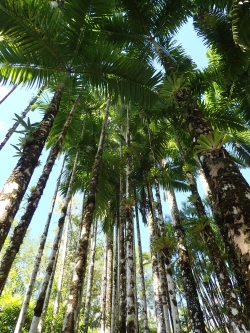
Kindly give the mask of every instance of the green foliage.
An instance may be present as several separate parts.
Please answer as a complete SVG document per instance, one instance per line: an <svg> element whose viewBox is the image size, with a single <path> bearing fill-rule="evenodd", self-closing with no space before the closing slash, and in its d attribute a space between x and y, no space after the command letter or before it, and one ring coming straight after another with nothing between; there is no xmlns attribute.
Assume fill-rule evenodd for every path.
<svg viewBox="0 0 250 333"><path fill-rule="evenodd" d="M223 145L228 142L231 138L229 135L219 131L216 128L213 132L212 130L209 134L201 134L198 140L197 141L198 145L196 145L196 152L197 154L201 153L201 154L205 153L209 153L209 151L211 151L222 148Z"/></svg>

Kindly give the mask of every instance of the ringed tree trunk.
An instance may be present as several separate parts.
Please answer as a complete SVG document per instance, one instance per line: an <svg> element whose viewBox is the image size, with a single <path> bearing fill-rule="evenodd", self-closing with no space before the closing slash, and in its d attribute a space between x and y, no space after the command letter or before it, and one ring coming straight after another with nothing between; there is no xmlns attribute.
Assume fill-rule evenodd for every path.
<svg viewBox="0 0 250 333"><path fill-rule="evenodd" d="M18 120L17 122L15 122L13 126L10 128L5 136L5 137L0 143L0 151L3 148L10 138L19 125L20 124ZM31 106L35 103L41 93L44 89L44 87L41 87L43 88L39 89L38 93L30 102L28 106L21 114L21 119L24 119L30 110Z"/></svg>
<svg viewBox="0 0 250 333"><path fill-rule="evenodd" d="M100 324L99 333L105 333L106 313L106 302L107 282L107 261L108 243L108 239L106 234L105 236L104 251L103 262L102 273L101 290L100 303L101 301L100 308Z"/></svg>
<svg viewBox="0 0 250 333"><path fill-rule="evenodd" d="M53 125L54 119L58 112L61 99L65 85L64 83L60 83L58 86L56 91L43 119L40 123L38 128L34 131L26 141L23 147L22 155L12 173L5 184L0 194L0 250L1 250L10 229L12 222L22 200L27 188L35 168L38 164L38 161L51 128Z"/></svg>
<svg viewBox="0 0 250 333"><path fill-rule="evenodd" d="M102 158L104 147L106 132L110 103L110 99L107 100L107 105L101 133L98 149L96 154L94 163L90 179L90 185L81 225L81 233L78 248L76 254L75 269L74 267L73 278L71 283L70 290L67 308L64 320L62 331L64 333L74 333L75 329L75 326L78 321L79 312L80 310L78 306L82 292L83 285L86 268L88 246L90 230L92 224L94 211L95 211L95 202L96 194L98 190L98 183L101 167Z"/></svg>
<svg viewBox="0 0 250 333"><path fill-rule="evenodd" d="M249 186L237 167L234 163L226 150L223 147L219 146L199 153L198 156L206 179L209 185L215 206L221 213L221 224L219 228L222 234L223 239L228 238L233 247L244 277L249 289L250 285L250 214L248 213L250 204L250 190ZM201 134L208 134L212 131L211 127L202 111L194 100L190 92L185 89L180 89L176 94L176 99L180 107L185 108L185 120L193 142L196 143Z"/></svg>
<svg viewBox="0 0 250 333"><path fill-rule="evenodd" d="M64 166L65 160L66 159L64 159L60 174L58 178L51 205L50 209L41 239L37 255L35 259L35 262L31 277L27 288L21 310L18 319L15 329L14 333L21 333L21 331L25 321L27 311L31 297L35 282L40 265L43 252L45 245L52 216L56 200L58 190Z"/></svg>
<svg viewBox="0 0 250 333"><path fill-rule="evenodd" d="M169 188L168 192L167 190L169 204L171 213L172 221L174 228L175 237L177 242L178 254L180 261L180 265L181 271L184 287L191 328L193 332L206 333L206 330L200 305L197 292L196 285L193 275L190 261L188 251L186 245L184 232L181 225L177 204L175 196L173 189Z"/></svg>
<svg viewBox="0 0 250 333"><path fill-rule="evenodd" d="M173 324L173 328L175 333L181 333L181 327L179 315L175 290L174 282L172 274L172 270L170 262L170 255L168 250L166 249L162 249L163 257L165 268L167 281L168 291L169 298L171 311ZM160 235L162 237L166 237L166 229L164 223L163 213L160 193L160 189L159 184L157 179L155 179L155 188L157 203L158 216L158 220Z"/></svg>
<svg viewBox="0 0 250 333"><path fill-rule="evenodd" d="M64 204L61 210L61 214L58 223L58 228L54 240L49 261L47 266L46 271L44 278L38 298L34 310L34 314L30 328L29 333L36 333L38 324L41 316L48 286L53 270L53 268L56 258L60 244L62 236L64 224L68 207L70 201L72 196L72 192L75 176L78 160L79 150L76 155L68 188Z"/></svg>
<svg viewBox="0 0 250 333"><path fill-rule="evenodd" d="M148 319L147 312L147 306L146 291L144 275L143 263L142 250L141 238L139 221L139 217L137 203L136 205L135 212L136 217L136 221L137 239L138 243L139 263L139 271L141 279L142 287L142 311L141 309L143 320L143 332L145 333L149 333ZM136 200L136 189L135 191L135 202Z"/></svg>
<svg viewBox="0 0 250 333"><path fill-rule="evenodd" d="M124 185L123 176L124 175L120 174L120 187L119 200L120 204L119 211L119 236L118 240L119 248L119 278L118 276L119 284L119 329L118 329L120 333L126 333L126 266L125 259L126 255L124 234L125 220L124 208L123 210L122 202L124 194ZM123 156L122 151L122 140L120 139L120 156L121 160ZM122 137L122 124L120 130L120 138Z"/></svg>
<svg viewBox="0 0 250 333"><path fill-rule="evenodd" d="M127 305L126 312L126 326L127 332L136 333L135 314L135 274L134 270L135 266L134 251L133 249L134 245L133 215L133 209L132 205L130 184L131 180L130 178L131 158L130 154L128 152L126 159L126 201L124 209L126 217L126 237L125 241L126 245L126 301ZM127 117L126 140L126 145L128 149L130 146L130 113L129 106L127 106Z"/></svg>
<svg viewBox="0 0 250 333"><path fill-rule="evenodd" d="M93 225L93 230L91 242L90 251L89 263L88 274L88 278L86 291L86 295L84 311L84 316L83 320L84 324L84 333L87 333L88 329L89 315L91 303L91 296L93 281L94 273L95 253L96 244L97 228L97 219L96 219Z"/></svg>
<svg viewBox="0 0 250 333"><path fill-rule="evenodd" d="M60 267L58 280L57 287L57 294L54 302L53 317L55 317L58 313L59 311L60 301L61 303L62 286L63 281L64 269L66 258L67 252L68 236L69 224L71 219L70 214L71 216L71 209L72 207L70 206L68 217L66 221L65 229L64 234L63 240L64 240L61 257L61 263ZM55 321L53 321L52 326L54 322ZM72 201L71 204L72 206Z"/></svg>
<svg viewBox="0 0 250 333"><path fill-rule="evenodd" d="M106 294L106 298L105 305L106 303L105 316L105 333L111 333L111 320L112 300L112 290L113 270L113 226L112 229L107 236L107 283Z"/></svg>
<svg viewBox="0 0 250 333"><path fill-rule="evenodd" d="M59 152L62 146L63 142L79 101L80 97L78 97L75 102L73 107L69 115L61 133L56 143L51 149L42 173L35 188L32 192L28 200L28 204L26 208L25 212L22 216L18 225L14 230L11 240L10 244L7 249L0 264L0 295L3 289L10 270L12 264L19 250L31 221L42 195L48 179L53 167Z"/></svg>
<svg viewBox="0 0 250 333"><path fill-rule="evenodd" d="M116 333L118 329L118 318L119 302L118 295L119 297L118 290L118 239L119 235L118 233L119 231L116 224L115 228L114 239L114 245L115 243L114 250L114 262L112 289L112 300L111 321L111 333ZM117 220L118 214L116 214L116 222Z"/></svg>

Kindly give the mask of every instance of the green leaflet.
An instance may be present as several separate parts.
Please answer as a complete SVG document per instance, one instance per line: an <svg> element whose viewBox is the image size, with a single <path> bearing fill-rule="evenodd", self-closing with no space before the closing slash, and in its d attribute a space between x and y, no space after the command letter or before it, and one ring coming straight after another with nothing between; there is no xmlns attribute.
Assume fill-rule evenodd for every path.
<svg viewBox="0 0 250 333"><path fill-rule="evenodd" d="M219 131L218 129L214 129L216 130L212 131L208 134L201 134L199 139L197 140L198 144L195 148L196 148L196 154L210 152L208 151L219 149L226 143L230 141L231 138L230 135L224 133Z"/></svg>

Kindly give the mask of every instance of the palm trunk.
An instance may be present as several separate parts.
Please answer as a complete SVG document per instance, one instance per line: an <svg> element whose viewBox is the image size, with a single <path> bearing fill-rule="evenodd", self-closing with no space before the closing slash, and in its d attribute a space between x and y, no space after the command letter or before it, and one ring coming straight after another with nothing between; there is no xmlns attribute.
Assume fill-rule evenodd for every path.
<svg viewBox="0 0 250 333"><path fill-rule="evenodd" d="M75 159L73 168L64 204L61 210L61 215L58 221L58 228L55 236L51 253L42 285L34 310L34 314L31 325L29 333L36 333L38 323L42 313L46 292L53 269L53 267L56 257L57 252L61 241L63 230L65 220L67 211L68 205L71 199L72 194L72 190L75 177L76 167L77 169L78 158L79 152L77 152Z"/></svg>
<svg viewBox="0 0 250 333"><path fill-rule="evenodd" d="M61 133L57 141L50 151L50 152L45 165L42 173L35 188L32 192L28 200L28 204L24 213L20 220L20 222L14 231L10 244L7 249L5 254L0 264L0 294L1 294L9 272L12 264L19 250L31 221L42 195L48 179L60 150L73 116L79 101L80 97L78 97L75 102L73 107L69 115Z"/></svg>
<svg viewBox="0 0 250 333"><path fill-rule="evenodd" d="M162 253L163 252L165 259L164 259L168 290L169 299L170 301L170 305L173 322L173 329L175 333L181 333L181 328L180 321L177 304L176 296L172 274L172 270L170 264L169 256L168 252L163 249ZM158 217L159 217L158 222L159 224L160 234L161 238L166 236L166 231L164 223L162 207L159 184L156 178L155 181L155 187L157 203Z"/></svg>
<svg viewBox="0 0 250 333"><path fill-rule="evenodd" d="M149 333L148 319L147 312L147 307L146 292L144 274L143 263L142 250L141 237L140 233L139 218L138 209L136 204L135 214L136 212L136 223L137 237L138 243L139 263L139 271L141 279L142 287L142 308L143 326L143 332L145 333Z"/></svg>
<svg viewBox="0 0 250 333"><path fill-rule="evenodd" d="M176 237L181 270L186 298L189 315L191 326L192 331L197 332L206 333L206 331L202 313L199 301L194 278L192 273L190 261L188 252L185 241L185 237L184 232L181 225L177 204L174 192L171 188L168 191L168 199L172 218L172 222L174 226L175 237Z"/></svg>
<svg viewBox="0 0 250 333"><path fill-rule="evenodd" d="M41 237L41 239L37 255L35 261L34 267L32 273L26 292L20 313L18 319L15 329L14 333L21 333L21 331L25 321L27 311L31 297L33 289L39 268L40 266L41 260L47 237L51 219L53 212L56 200L56 198L64 166L65 160L64 160L59 177L58 178L56 186L52 200L52 202L43 233Z"/></svg>
<svg viewBox="0 0 250 333"><path fill-rule="evenodd" d="M13 126L10 128L5 136L5 137L0 143L0 151L3 148L10 138L19 125L20 124L18 120L17 122L15 122ZM39 89L38 95L35 96L30 102L28 106L21 114L21 119L24 119L30 110L32 105L35 103L40 93L43 91L44 87L40 88L42 89Z"/></svg>
<svg viewBox="0 0 250 333"><path fill-rule="evenodd" d="M11 94L17 87L19 85L14 84L16 85L13 85L13 86L4 97L0 100L0 104L2 104Z"/></svg>
<svg viewBox="0 0 250 333"><path fill-rule="evenodd" d="M241 311L238 307L232 306L230 299L234 302L232 304L236 302L236 300L230 292L232 289L231 285L231 281L228 275L226 266L222 257L220 255L218 258L219 250L215 248L219 246L217 245L212 228L208 224L205 228L202 233L202 237L207 243L210 248L210 259L214 266L215 271L218 279L220 282L220 276L223 280L219 283L222 283L221 290L226 304L229 309L234 308L238 309L240 315ZM250 291L243 276L242 276L240 268L235 257L235 253L232 252L232 248L228 242L224 240L226 248L227 256L237 282L237 287L238 287L241 300L242 300L244 313L246 318L250 318L250 306L249 302L250 296ZM197 212L199 217L205 216L205 210L199 196L197 196L197 201L196 206ZM208 193L209 189L205 188L205 193L208 197L215 220L219 220L220 218L218 213L214 210L214 206L212 202L210 202L210 194ZM232 317L232 309L229 313ZM234 315L230 320L234 321ZM203 183L207 180L203 179ZM220 222L218 225L221 226ZM196 185L194 181L192 182ZM207 183L204 185L207 186ZM198 192L196 188L197 194Z"/></svg>
<svg viewBox="0 0 250 333"><path fill-rule="evenodd" d="M78 322L79 310L78 305L80 301L79 298L82 293L83 284L86 267L88 245L90 229L92 224L93 219L93 215L95 208L95 199L98 188L98 183L100 172L106 132L106 130L109 112L110 101L108 98L107 106L102 128L98 150L96 155L95 160L90 179L90 186L81 226L81 234L77 251L76 256L75 266L73 274L73 279L71 283L70 294L68 300L68 304L65 316L64 321L62 332L65 333L74 333L75 327L75 323Z"/></svg>
<svg viewBox="0 0 250 333"><path fill-rule="evenodd" d="M54 302L53 317L55 317L58 313L61 300L62 286L63 281L64 269L66 259L67 249L68 239L68 235L69 225L71 217L70 216L71 208L70 208L67 220L65 227L64 236L63 238L64 240L61 258L61 267L60 267L58 280L57 287L57 294Z"/></svg>
<svg viewBox="0 0 250 333"><path fill-rule="evenodd" d="M36 131L32 133L30 139L26 141L23 147L22 155L12 173L5 184L0 194L0 250L1 250L10 229L12 222L27 188L35 168L38 164L38 161L49 133L54 121L54 119L58 112L60 103L64 88L64 83L60 83L43 119Z"/></svg>
<svg viewBox="0 0 250 333"><path fill-rule="evenodd" d="M111 320L112 300L112 289L113 269L113 230L111 230L110 234L107 235L107 243L108 241L107 248L107 281L106 298L105 305L106 303L105 316L105 333L111 333Z"/></svg>
<svg viewBox="0 0 250 333"><path fill-rule="evenodd" d="M95 252L96 243L97 229L97 219L93 225L93 232L91 241L90 252L89 262L88 277L86 292L85 306L84 311L84 320L83 318L84 326L84 333L87 333L89 320L89 315L91 303L91 296L93 281L94 272Z"/></svg>
<svg viewBox="0 0 250 333"><path fill-rule="evenodd" d="M152 212L149 211L148 218L148 227L150 238L150 242L152 266L153 285L154 293L155 313L156 315L157 333L163 333L165 332L170 333L170 326L166 329L164 317L163 308L162 302L160 294L160 281L157 256L156 252L153 250L152 245L155 239L155 229L153 216Z"/></svg>
<svg viewBox="0 0 250 333"><path fill-rule="evenodd" d="M136 331L135 322L135 296L134 263L134 255L133 246L134 242L133 221L133 210L131 200L130 181L130 170L131 158L129 154L127 154L126 169L126 197L127 203L125 208L126 220L126 273L126 301L127 305L126 316L126 326L127 332L133 333ZM128 149L130 146L130 122L129 107L127 107L127 118L126 141L126 145Z"/></svg>
<svg viewBox="0 0 250 333"><path fill-rule="evenodd" d="M112 291L112 302L111 321L111 333L116 333L118 329L118 323L119 303L118 296L119 298L118 291L118 285L119 287L118 278L118 241L119 233L118 235L119 230L117 226L116 227L115 237L114 262L113 276Z"/></svg>
<svg viewBox="0 0 250 333"><path fill-rule="evenodd" d="M49 281L48 286L46 291L46 295L44 301L42 312L40 319L38 323L37 329L37 333L43 333L43 330L44 320L46 316L48 307L53 283L56 270L57 263L59 254L59 247L58 249L53 266L51 275Z"/></svg>
<svg viewBox="0 0 250 333"><path fill-rule="evenodd" d="M123 179L123 175L121 173L120 178L120 195L119 199L120 203L119 220L119 327L118 331L121 333L126 333L126 278L125 252L124 229L125 220L124 216L124 212L122 204L123 197L124 191ZM122 158L122 142L120 139L120 158ZM122 136L122 128L120 128L120 133Z"/></svg>
<svg viewBox="0 0 250 333"><path fill-rule="evenodd" d="M106 302L107 282L107 261L108 243L108 239L107 235L105 235L104 254L103 260L102 275L101 287L100 306L100 324L99 333L105 333L106 312Z"/></svg>
<svg viewBox="0 0 250 333"><path fill-rule="evenodd" d="M221 147L198 154L199 160L203 169L205 176L210 188L215 206L221 213L222 220L219 228L222 233L222 239L228 238L232 244L239 264L242 269L242 273L246 280L249 287L250 285L250 268L249 264L250 256L250 215L248 211L250 203L250 190L249 186L237 167L234 163L226 150ZM178 92L176 97L179 104L186 109L185 119L193 142L197 142L201 134L206 134L211 132L211 127L207 121L203 113L194 100L189 91L183 89Z"/></svg>

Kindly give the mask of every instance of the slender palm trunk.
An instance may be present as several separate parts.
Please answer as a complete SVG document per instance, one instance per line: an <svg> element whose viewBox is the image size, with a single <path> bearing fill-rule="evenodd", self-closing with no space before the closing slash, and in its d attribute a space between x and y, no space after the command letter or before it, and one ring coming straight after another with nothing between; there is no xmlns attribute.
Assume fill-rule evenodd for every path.
<svg viewBox="0 0 250 333"><path fill-rule="evenodd" d="M71 217L70 218L71 207L69 211L68 217L66 220L66 222L63 240L64 240L62 252L61 257L61 265L60 267L58 280L57 287L57 294L54 302L53 317L55 317L58 313L61 300L62 288L63 279L65 263L66 259L67 249L68 239L68 235L69 225Z"/></svg>
<svg viewBox="0 0 250 333"><path fill-rule="evenodd" d="M59 177L58 177L56 186L52 200L51 206L50 209L44 229L43 233L41 237L40 243L37 255L35 259L35 262L31 277L27 288L22 306L18 319L15 329L14 333L21 333L21 331L25 321L27 311L31 297L33 289L37 275L40 265L43 252L45 245L52 216L56 200L57 193L59 187L65 160L64 160Z"/></svg>
<svg viewBox="0 0 250 333"><path fill-rule="evenodd" d="M112 293L112 302L111 321L111 333L116 333L118 329L118 315L119 311L118 288L119 285L118 280L118 273L119 275L118 268L118 246L119 230L117 226L116 225L115 231L116 229L114 244L115 242L114 257L114 265L113 274Z"/></svg>
<svg viewBox="0 0 250 333"><path fill-rule="evenodd" d="M168 199L172 218L172 222L174 227L175 236L177 241L178 252L179 258L185 293L189 315L191 325L191 329L195 332L206 333L206 331L202 313L199 301L194 278L192 273L190 260L188 252L185 241L185 237L184 232L181 225L177 204L174 192L171 188L168 191Z"/></svg>
<svg viewBox="0 0 250 333"><path fill-rule="evenodd" d="M133 219L133 209L131 201L131 194L130 185L131 179L130 181L131 156L127 153L126 170L126 199L128 202L125 209L126 219L126 273L126 301L127 305L126 314L126 322L127 332L133 333L136 331L135 320L135 281L134 266L135 268L133 246L134 242ZM127 109L127 120L126 139L126 143L128 149L130 146L130 111L128 106Z"/></svg>
<svg viewBox="0 0 250 333"><path fill-rule="evenodd" d="M93 225L93 231L91 239L90 254L89 260L88 277L86 292L86 297L85 301L84 314L83 320L84 324L84 333L87 333L89 321L89 317L91 302L91 296L93 281L94 272L95 252L96 245L97 227L97 219L96 219Z"/></svg>
<svg viewBox="0 0 250 333"><path fill-rule="evenodd" d="M105 305L106 303L105 316L105 333L111 333L111 320L112 300L112 290L113 270L113 228L109 234L107 234L107 281L106 298Z"/></svg>
<svg viewBox="0 0 250 333"><path fill-rule="evenodd" d="M20 124L18 120L17 122L15 122L13 126L10 128L5 136L5 137L0 143L0 150L2 149L11 137L12 135L19 125ZM44 87L40 88L42 89L39 89L38 93L30 102L28 106L21 114L21 119L24 119L30 110L32 105L35 103L42 91L43 91Z"/></svg>
<svg viewBox="0 0 250 333"><path fill-rule="evenodd" d="M13 85L13 86L4 97L0 100L0 104L2 104L11 94L17 87L19 85Z"/></svg>
<svg viewBox="0 0 250 333"><path fill-rule="evenodd" d="M149 333L148 319L147 312L147 306L146 291L144 275L143 263L142 250L141 238L139 221L139 217L137 205L136 204L135 213L136 217L136 221L137 239L138 243L139 263L139 273L141 278L142 290L142 311L141 309L143 320L143 332L145 333Z"/></svg>
<svg viewBox="0 0 250 333"><path fill-rule="evenodd" d="M50 275L48 286L46 291L46 295L44 301L43 307L42 309L42 313L38 323L37 329L37 333L43 333L43 330L44 320L46 316L48 307L53 283L56 270L57 263L59 254L59 248L58 248L52 270L51 277Z"/></svg>
<svg viewBox="0 0 250 333"><path fill-rule="evenodd" d="M35 168L38 164L38 161L51 128L55 117L58 112L60 103L64 88L64 83L60 83L43 119L40 124L37 130L32 133L30 139L26 141L23 147L22 155L12 173L5 184L0 194L0 250L1 250L10 229L12 222L27 188Z"/></svg>
<svg viewBox="0 0 250 333"><path fill-rule="evenodd" d="M80 310L78 306L79 302L79 297L81 296L86 268L88 246L90 230L92 223L93 219L93 215L95 208L95 199L98 188L98 183L100 172L106 132L106 130L109 112L110 101L108 98L107 106L102 128L98 149L95 158L94 164L91 175L90 180L90 186L81 226L81 233L78 248L76 254L75 268L74 269L72 282L71 282L69 298L62 331L64 333L74 333L75 325L78 321L79 311Z"/></svg>
<svg viewBox="0 0 250 333"><path fill-rule="evenodd" d="M154 293L155 313L156 315L157 333L163 333L165 332L170 333L170 324L166 329L164 317L163 306L161 297L160 292L160 278L159 274L158 265L157 254L152 247L152 245L155 239L155 225L152 211L149 211L148 218L148 227L150 238L150 242L152 266L153 285Z"/></svg>
<svg viewBox="0 0 250 333"><path fill-rule="evenodd" d="M44 304L46 293L51 275L53 271L53 267L56 257L57 252L59 248L62 236L64 224L69 203L71 199L72 195L72 190L75 177L76 167L77 169L78 158L79 152L77 152L75 159L73 168L65 200L62 208L60 217L58 221L58 228L54 240L49 261L47 266L46 271L44 278L38 298L34 310L34 314L30 328L29 333L36 333L37 328L42 312Z"/></svg>
<svg viewBox="0 0 250 333"><path fill-rule="evenodd" d="M119 327L118 331L121 333L126 333L126 274L125 253L126 253L125 249L124 228L125 220L124 215L124 211L121 203L122 203L124 192L124 187L123 176L121 173L120 178L120 195L119 202L120 200L119 220L119 251ZM122 142L120 139L120 158L122 158ZM120 128L120 133L122 136L122 128Z"/></svg>
<svg viewBox="0 0 250 333"><path fill-rule="evenodd" d="M0 264L0 292L1 294L12 264L19 250L31 221L40 200L50 174L62 145L68 129L74 114L79 101L79 96L75 102L73 107L69 115L61 133L56 143L51 149L42 173L35 188L32 192L28 200L28 204L26 208L25 212L22 216L18 225L14 230L11 240L10 244L7 249Z"/></svg>
<svg viewBox="0 0 250 333"><path fill-rule="evenodd" d="M107 235L105 235L104 254L103 260L102 275L101 287L100 306L100 324L99 333L105 333L106 313L106 303L107 283L107 261L108 243L108 239Z"/></svg>
<svg viewBox="0 0 250 333"><path fill-rule="evenodd" d="M169 299L170 301L170 305L173 323L173 328L175 333L181 333L181 328L179 315L178 311L176 295L175 291L173 278L172 275L172 270L170 265L169 254L164 250L163 250L165 267L167 282ZM156 178L155 181L155 187L157 203L158 217L158 221L160 233L161 238L166 236L166 231L164 223L162 207L160 192L159 184Z"/></svg>

